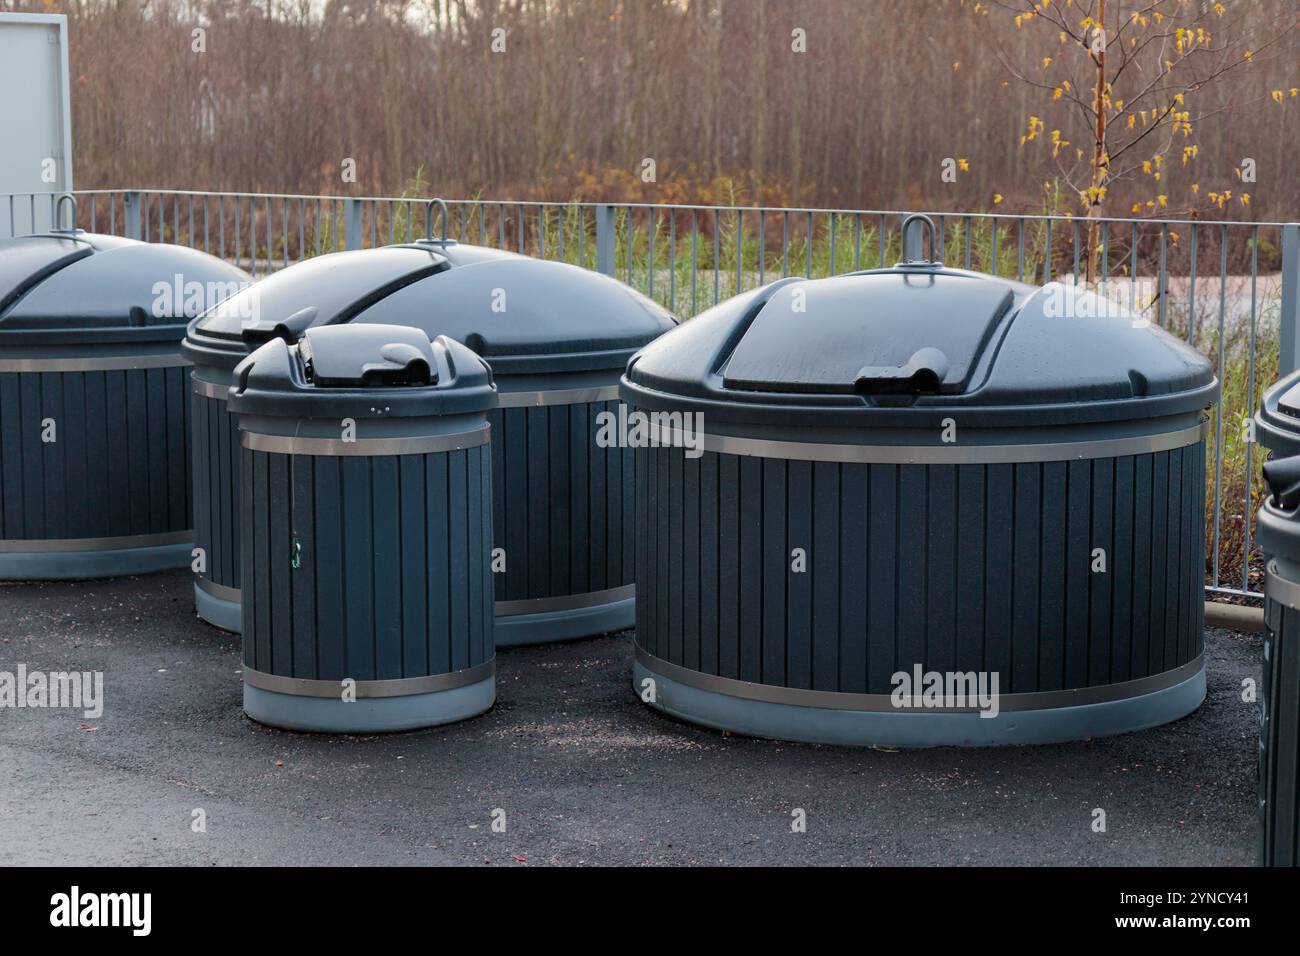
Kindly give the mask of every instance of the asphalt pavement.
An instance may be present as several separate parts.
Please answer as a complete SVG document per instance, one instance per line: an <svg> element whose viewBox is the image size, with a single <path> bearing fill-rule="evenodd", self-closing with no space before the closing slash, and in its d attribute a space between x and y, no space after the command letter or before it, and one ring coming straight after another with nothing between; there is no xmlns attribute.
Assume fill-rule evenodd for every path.
<svg viewBox="0 0 1300 956"><path fill-rule="evenodd" d="M791 744L724 735L663 718L642 705L630 689L630 634L498 653L498 704L482 717L449 727L394 735L330 736L283 732L256 724L242 714L239 640L195 618L188 572L107 581L0 584L0 669L103 671L105 707L97 719L69 710L0 708L0 864L363 865L776 864L1250 865L1255 856L1258 705L1242 701L1242 680L1260 677L1260 638L1227 631L1207 633L1209 697L1195 714L1162 728L1068 745L893 752ZM791 832L796 808L806 813L806 832ZM1094 831L1097 808L1105 811L1105 832Z"/></svg>

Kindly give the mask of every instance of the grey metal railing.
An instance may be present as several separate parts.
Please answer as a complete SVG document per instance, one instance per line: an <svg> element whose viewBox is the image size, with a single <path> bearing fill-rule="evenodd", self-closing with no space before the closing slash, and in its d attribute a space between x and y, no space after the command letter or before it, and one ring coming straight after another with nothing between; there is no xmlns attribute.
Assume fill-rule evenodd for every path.
<svg viewBox="0 0 1300 956"><path fill-rule="evenodd" d="M891 264L902 257L901 220L911 211L622 203L450 200L434 208L422 197L365 197L158 190L91 190L77 192L81 228L150 241L178 242L226 258L259 277L312 255L418 239L430 230L456 239L572 263L617 277L687 318L731 295L790 274L817 277ZM1207 353L1223 381L1223 402L1212 418L1213 467L1208 499L1206 590L1215 594L1259 599L1263 570L1252 546L1254 506L1263 490L1248 424L1263 386L1300 364L1300 223L1102 218L1096 278L1149 289L1139 305L1151 320ZM1087 274L1087 221L1071 216L930 212L938 225L937 254L945 263L1035 283ZM56 194L0 195L0 234L46 228L54 219Z"/></svg>

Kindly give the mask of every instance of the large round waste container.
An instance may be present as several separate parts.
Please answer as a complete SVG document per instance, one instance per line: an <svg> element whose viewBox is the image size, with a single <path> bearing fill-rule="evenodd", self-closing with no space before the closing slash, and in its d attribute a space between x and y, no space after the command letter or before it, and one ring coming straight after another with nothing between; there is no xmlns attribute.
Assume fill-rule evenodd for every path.
<svg viewBox="0 0 1300 956"><path fill-rule="evenodd" d="M1261 839L1259 861L1266 866L1300 866L1300 825L1297 786L1300 769L1300 373L1295 373L1266 390L1255 420L1257 437L1275 456L1263 466L1270 493L1257 514L1257 546L1267 556L1259 769Z"/></svg>
<svg viewBox="0 0 1300 956"><path fill-rule="evenodd" d="M218 259L181 246L146 243L74 230L0 240L0 579L79 578L145 572L190 564L192 544L187 366L179 348L186 321L247 283L247 275Z"/></svg>
<svg viewBox="0 0 1300 956"><path fill-rule="evenodd" d="M239 582L235 525L229 517L240 509L230 489L228 446L233 425L222 409L220 395L235 361L249 345L275 335L291 340L305 328L344 323L406 325L463 342L492 365L502 405L489 416L493 427L495 547L494 578L498 646L575 638L629 627L633 621L634 581L631 450L606 441L601 426L618 415L618 377L632 353L675 324L673 318L647 298L611 278L568 265L447 241L423 241L380 249L336 254L289 267L250 290L259 319L241 323L228 316L242 305L236 301L191 325L185 351L195 364L197 537L208 550L208 574L196 579L196 601L204 618L230 629L238 628Z"/></svg>
<svg viewBox="0 0 1300 956"><path fill-rule="evenodd" d="M485 413L497 403L490 370L471 350L445 337L434 341L410 327L343 327L309 329L297 346L275 339L262 346L235 368L228 401L240 424L242 615L244 710L259 722L291 729L339 732L399 730L447 723L483 712L493 704L495 689L490 553L492 537L490 428Z"/></svg>
<svg viewBox="0 0 1300 956"><path fill-rule="evenodd" d="M785 279L725 302L649 345L632 359L621 385L636 450L637 576L634 689L652 707L699 724L758 736L843 744L913 746L1061 741L1148 727L1186 715L1204 699L1203 624L1205 409L1218 398L1210 365L1189 347L1087 292L1053 283L1038 289L929 262L817 280Z"/></svg>

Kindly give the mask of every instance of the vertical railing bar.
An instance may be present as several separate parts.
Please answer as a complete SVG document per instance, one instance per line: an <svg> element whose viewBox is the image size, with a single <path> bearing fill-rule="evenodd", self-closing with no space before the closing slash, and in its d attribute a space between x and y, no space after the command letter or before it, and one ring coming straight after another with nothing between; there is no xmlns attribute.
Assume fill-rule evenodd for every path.
<svg viewBox="0 0 1300 956"><path fill-rule="evenodd" d="M305 257L305 224L306 202L305 198L300 198L298 205L298 241L296 259L295 261L302 261Z"/></svg>
<svg viewBox="0 0 1300 956"><path fill-rule="evenodd" d="M698 244L699 231L695 226L695 212L693 208L690 212L690 315L695 316L695 281L698 277L698 261L695 248Z"/></svg>
<svg viewBox="0 0 1300 956"><path fill-rule="evenodd" d="M997 276L999 272L998 265L998 219L994 215L991 220L990 255L990 274Z"/></svg>
<svg viewBox="0 0 1300 956"><path fill-rule="evenodd" d="M743 256L743 211L737 208L736 213L736 275L735 294L740 294L743 288L742 282Z"/></svg>
<svg viewBox="0 0 1300 956"><path fill-rule="evenodd" d="M789 273L788 251L789 247L789 211L784 211L783 216L782 260L782 278L787 277Z"/></svg>
<svg viewBox="0 0 1300 956"><path fill-rule="evenodd" d="M1216 410L1214 517L1212 573L1214 587L1218 587L1220 583L1221 503L1223 453L1223 409L1221 404ZM1225 371L1225 334L1227 255L1227 225L1220 227L1221 252L1220 275L1220 294L1218 332L1218 362L1216 371L1222 381Z"/></svg>
<svg viewBox="0 0 1300 956"><path fill-rule="evenodd" d="M971 216L967 215L963 217L964 221L964 254L965 268L969 270L973 268L972 249L972 244L973 222ZM904 242L906 242L906 236L904 236Z"/></svg>
<svg viewBox="0 0 1300 956"><path fill-rule="evenodd" d="M234 198L234 241L235 245L234 254L235 265L242 268L240 259L242 252L242 238L241 217L240 213L241 205L241 199L237 194Z"/></svg>
<svg viewBox="0 0 1300 956"><path fill-rule="evenodd" d="M518 204L517 209L518 219L517 228L518 251L522 254L526 254L525 225L525 212L523 204Z"/></svg>
<svg viewBox="0 0 1300 956"><path fill-rule="evenodd" d="M1052 273L1052 218L1046 219L1045 242L1045 259L1043 285L1051 281Z"/></svg>
<svg viewBox="0 0 1300 956"><path fill-rule="evenodd" d="M1135 221L1132 228L1130 255L1130 278L1135 290L1136 290L1138 267L1138 250L1140 242L1139 226ZM1136 302L1136 293L1133 300Z"/></svg>
<svg viewBox="0 0 1300 956"><path fill-rule="evenodd" d="M886 218L884 214L879 215L878 232L878 255L877 268L883 268L885 265L886 251Z"/></svg>
<svg viewBox="0 0 1300 956"><path fill-rule="evenodd" d="M806 253L806 276L811 279L813 274L813 245L815 229L814 214L812 210L807 210Z"/></svg>
<svg viewBox="0 0 1300 956"><path fill-rule="evenodd" d="M1017 263L1017 281L1024 281L1025 228L1025 219L1021 216L1018 220L1018 240Z"/></svg>
<svg viewBox="0 0 1300 956"><path fill-rule="evenodd" d="M1080 250L1081 228L1079 220L1075 218L1072 223L1073 227L1073 281L1076 286L1079 284L1080 270ZM1091 249L1087 252L1091 255Z"/></svg>
<svg viewBox="0 0 1300 956"><path fill-rule="evenodd" d="M713 303L717 305L719 298L720 241L718 227L718 213L716 209L712 211L713 235L713 259L712 263L714 284Z"/></svg>
<svg viewBox="0 0 1300 956"><path fill-rule="evenodd" d="M1158 303L1158 323L1161 328L1167 328L1167 312L1166 308L1167 292L1167 243L1168 223L1162 223L1160 233L1158 283L1157 289Z"/></svg>
<svg viewBox="0 0 1300 956"><path fill-rule="evenodd" d="M1109 236L1108 221L1102 219L1100 226L1102 231L1101 270L1101 279L1104 284L1108 279L1109 255Z"/></svg>
<svg viewBox="0 0 1300 956"><path fill-rule="evenodd" d="M1251 228L1251 276L1250 321L1247 378L1247 415L1252 414L1255 407L1255 374L1258 258L1258 225ZM1250 591L1251 520L1254 514L1253 501L1252 443L1248 439L1245 443L1244 476L1244 498L1242 564L1242 591Z"/></svg>
<svg viewBox="0 0 1300 956"><path fill-rule="evenodd" d="M829 247L829 275L833 277L837 274L836 251L836 231L837 227L836 220L836 214L832 211L829 215L830 232Z"/></svg>
<svg viewBox="0 0 1300 956"><path fill-rule="evenodd" d="M1196 312L1196 300L1198 237L1197 226L1194 222L1190 228L1190 254L1189 277L1187 341L1189 345L1194 344L1196 328L1198 324Z"/></svg>
<svg viewBox="0 0 1300 956"><path fill-rule="evenodd" d="M626 235L626 283L634 288L633 275L633 245L634 223L634 210L630 205L625 209ZM617 229L617 217L614 224Z"/></svg>
<svg viewBox="0 0 1300 956"><path fill-rule="evenodd" d="M655 226L654 207L648 209L648 271L647 294L652 300L654 296L655 252Z"/></svg>
<svg viewBox="0 0 1300 956"><path fill-rule="evenodd" d="M758 214L759 218L758 223L758 283L761 287L765 282L765 211L760 208Z"/></svg>
<svg viewBox="0 0 1300 956"><path fill-rule="evenodd" d="M676 258L675 207L669 209L669 248L670 252L669 275L670 286L669 295L669 311L676 314Z"/></svg>

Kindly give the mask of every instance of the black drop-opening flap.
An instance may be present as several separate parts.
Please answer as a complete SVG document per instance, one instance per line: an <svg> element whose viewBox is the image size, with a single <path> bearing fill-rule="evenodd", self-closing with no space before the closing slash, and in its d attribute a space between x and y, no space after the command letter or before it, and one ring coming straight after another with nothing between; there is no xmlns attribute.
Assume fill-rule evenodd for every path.
<svg viewBox="0 0 1300 956"><path fill-rule="evenodd" d="M426 386L436 384L438 380L432 346L426 334L414 328L376 325L372 326L329 326L307 329L298 349L307 381L321 388Z"/></svg>
<svg viewBox="0 0 1300 956"><path fill-rule="evenodd" d="M969 388L971 375L996 328L1015 300L1007 284L960 273L900 271L850 275L825 280L790 283L777 289L745 331L725 367L723 380L727 388L769 392L856 393L864 395L962 394Z"/></svg>

